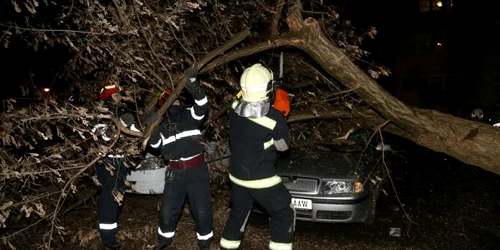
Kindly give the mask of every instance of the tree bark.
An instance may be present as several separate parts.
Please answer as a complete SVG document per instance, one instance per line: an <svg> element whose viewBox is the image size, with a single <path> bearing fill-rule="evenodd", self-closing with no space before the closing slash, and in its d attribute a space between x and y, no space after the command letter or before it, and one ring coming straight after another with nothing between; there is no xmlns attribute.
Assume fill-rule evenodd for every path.
<svg viewBox="0 0 500 250"><path fill-rule="evenodd" d="M338 48L326 38L322 32L318 22L312 18L303 19L301 13L301 5L298 3L290 8L287 20L290 30L288 40L292 41L294 46L309 54L323 69L345 86L352 89L374 110L356 115L366 115L366 118L379 119L381 124L385 119L391 122L385 129L413 141L418 144L438 152L445 153L465 163L477 166L493 173L500 174L500 149L500 129L488 125L459 118L433 110L428 110L409 107L391 95L374 80L358 67ZM290 119L295 119L293 115Z"/></svg>

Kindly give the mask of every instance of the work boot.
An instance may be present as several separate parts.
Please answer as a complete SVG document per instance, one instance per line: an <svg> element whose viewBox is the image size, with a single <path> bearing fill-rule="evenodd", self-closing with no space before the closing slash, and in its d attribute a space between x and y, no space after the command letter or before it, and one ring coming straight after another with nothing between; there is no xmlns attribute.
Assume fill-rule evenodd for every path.
<svg viewBox="0 0 500 250"><path fill-rule="evenodd" d="M104 245L105 249L114 250L116 250L121 249L121 245L115 240L114 242L106 243L104 243Z"/></svg>
<svg viewBox="0 0 500 250"><path fill-rule="evenodd" d="M112 250L121 249L121 245L118 242L115 237L118 230L116 229L114 230L100 230L100 235L105 249L110 249Z"/></svg>
<svg viewBox="0 0 500 250"><path fill-rule="evenodd" d="M210 250L210 246L212 241L212 239L208 239L210 240L198 240L198 245L200 250Z"/></svg>
<svg viewBox="0 0 500 250"><path fill-rule="evenodd" d="M164 250L166 249L172 244L173 240L172 238L166 238L159 236L158 237L159 239L157 244L154 246L153 250Z"/></svg>
<svg viewBox="0 0 500 250"><path fill-rule="evenodd" d="M153 250L163 250L167 249L170 244L157 243L154 247Z"/></svg>

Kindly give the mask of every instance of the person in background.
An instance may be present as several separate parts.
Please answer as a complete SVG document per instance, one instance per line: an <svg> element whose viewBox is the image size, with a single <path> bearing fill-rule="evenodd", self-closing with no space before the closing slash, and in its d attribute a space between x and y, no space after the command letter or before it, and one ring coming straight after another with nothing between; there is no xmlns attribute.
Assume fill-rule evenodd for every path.
<svg viewBox="0 0 500 250"><path fill-rule="evenodd" d="M189 80L185 87L194 99L195 104L191 107L184 107L179 99L175 100L166 112L166 116L157 130L153 132L148 142L149 146L160 150L161 155L168 163L165 186L161 201L158 234L158 241L153 250L160 250L165 249L172 244L178 222L186 197L187 197L196 225L196 234L199 248L203 250L209 250L213 238L212 215L209 170L204 158L204 149L200 141L201 137L201 127L205 116L208 111L208 102L204 91L201 87L197 78L197 69L191 68L186 71L186 75ZM160 105L174 91L167 89L160 98Z"/></svg>
<svg viewBox="0 0 500 250"><path fill-rule="evenodd" d="M99 231L102 242L106 249L120 249L121 246L117 240L116 235L118 231L118 226L117 222L121 204L119 203L123 197L125 189L125 178L127 173L127 169L123 163L125 154L120 148L120 140L119 138L112 150L99 161L96 164L96 172L98 180L101 184L98 209L99 219ZM121 125L134 131L138 131L134 116L128 112L122 101L121 93L121 88L115 84L108 84L102 88L99 97L100 99L108 109L112 112L119 121ZM112 123L99 123L99 121L92 127L92 132L98 136L106 143L111 143L117 136L116 130L120 128L111 129Z"/></svg>
<svg viewBox="0 0 500 250"><path fill-rule="evenodd" d="M230 158L229 177L231 184L231 192L230 197L232 204L230 213L220 241L220 249L239 249L245 228L254 202L262 206L270 216L271 238L268 249L277 250L288 250L292 249L293 236L295 228L295 212L291 203L291 195L283 184L281 179L276 173L275 165L277 158L277 151L286 151L290 144L289 130L284 114L272 106L268 95L272 91L273 75L271 71L260 64L254 64L243 72L240 81L242 92L242 99L232 104L233 109L229 114Z"/></svg>

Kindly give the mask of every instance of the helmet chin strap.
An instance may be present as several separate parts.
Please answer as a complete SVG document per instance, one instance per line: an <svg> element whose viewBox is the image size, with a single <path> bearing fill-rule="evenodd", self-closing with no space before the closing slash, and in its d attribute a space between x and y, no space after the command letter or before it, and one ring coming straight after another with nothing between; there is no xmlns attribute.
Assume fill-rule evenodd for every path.
<svg viewBox="0 0 500 250"><path fill-rule="evenodd" d="M274 80L270 80L267 86L267 87L266 91L268 92L272 92L274 89L274 85L275 81Z"/></svg>

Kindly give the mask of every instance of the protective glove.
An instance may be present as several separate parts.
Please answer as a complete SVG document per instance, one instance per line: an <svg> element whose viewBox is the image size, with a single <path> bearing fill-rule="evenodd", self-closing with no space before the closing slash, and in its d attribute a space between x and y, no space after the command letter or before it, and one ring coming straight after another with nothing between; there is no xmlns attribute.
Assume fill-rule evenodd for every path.
<svg viewBox="0 0 500 250"><path fill-rule="evenodd" d="M190 93L194 93L199 91L200 87L200 85L198 79L197 80L198 70L195 68L192 67L187 70L186 71L186 76L188 79L188 81L185 87Z"/></svg>
<svg viewBox="0 0 500 250"><path fill-rule="evenodd" d="M287 144L284 139L278 139L280 140L276 140L275 139L274 144L277 150L278 151L282 152L288 150L289 146Z"/></svg>
<svg viewBox="0 0 500 250"><path fill-rule="evenodd" d="M131 126L134 123L135 119L133 115L129 113L125 113L127 114L121 115L119 119L122 125L123 126L127 128Z"/></svg>

